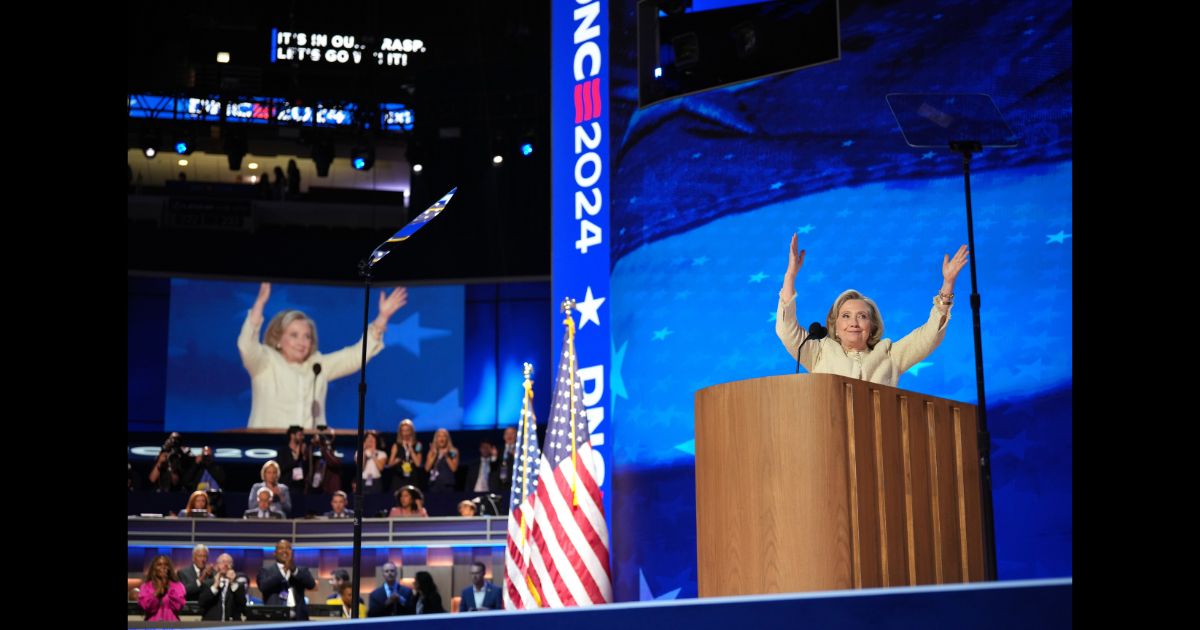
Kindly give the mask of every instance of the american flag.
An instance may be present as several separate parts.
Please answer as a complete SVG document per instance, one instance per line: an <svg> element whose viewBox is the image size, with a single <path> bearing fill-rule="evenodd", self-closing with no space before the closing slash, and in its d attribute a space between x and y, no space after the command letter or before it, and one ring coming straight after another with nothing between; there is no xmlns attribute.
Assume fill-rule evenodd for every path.
<svg viewBox="0 0 1200 630"><path fill-rule="evenodd" d="M532 543L533 503L536 496L537 481L540 452L537 441L537 423L532 406L532 365L525 363L525 393L516 443L517 451L514 463L505 561L506 567L506 586L504 592L504 608L509 609L537 608L540 600L532 595L528 575L528 555Z"/></svg>
<svg viewBox="0 0 1200 630"><path fill-rule="evenodd" d="M608 553L608 534L601 493L594 476L588 423L582 404L582 387L573 340L575 328L568 299L565 337L539 470L539 479L533 504L532 544L528 552L527 584L536 604L542 607L583 606L613 601Z"/></svg>

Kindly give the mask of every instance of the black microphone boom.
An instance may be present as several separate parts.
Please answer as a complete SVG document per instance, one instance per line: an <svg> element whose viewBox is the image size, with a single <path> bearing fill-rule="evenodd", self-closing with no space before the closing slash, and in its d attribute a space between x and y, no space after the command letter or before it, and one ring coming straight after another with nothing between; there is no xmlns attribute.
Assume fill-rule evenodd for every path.
<svg viewBox="0 0 1200 630"><path fill-rule="evenodd" d="M797 363L796 374L799 374L800 364L801 366L800 351L806 341L813 339L819 340L825 338L828 333L827 329L818 322L812 322L808 329L808 335L800 343L797 350Z"/></svg>
<svg viewBox="0 0 1200 630"><path fill-rule="evenodd" d="M321 364L319 362L313 364L314 379L313 388L313 392L311 409L312 422L315 426L317 417L320 415L320 407L318 402L315 397L315 392L318 378L322 368Z"/></svg>

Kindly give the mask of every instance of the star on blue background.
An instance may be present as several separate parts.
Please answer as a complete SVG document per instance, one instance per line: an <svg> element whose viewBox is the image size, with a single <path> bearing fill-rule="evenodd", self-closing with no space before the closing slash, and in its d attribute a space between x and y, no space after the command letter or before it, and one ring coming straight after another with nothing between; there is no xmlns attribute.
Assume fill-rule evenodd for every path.
<svg viewBox="0 0 1200 630"><path fill-rule="evenodd" d="M639 570L640 601L659 600L675 600L682 589L680 587L657 596L653 595L647 582L643 571Z"/></svg>
<svg viewBox="0 0 1200 630"><path fill-rule="evenodd" d="M451 331L443 329L429 328L422 327L420 321L420 313L418 310L398 324L389 324L384 336L385 345L397 344L416 356L421 356L421 344L422 340L445 337L450 335Z"/></svg>
<svg viewBox="0 0 1200 630"><path fill-rule="evenodd" d="M1060 230L1057 234L1047 235L1046 236L1047 239L1046 244L1057 243L1061 244L1065 244L1065 238L1070 238L1072 235Z"/></svg>
<svg viewBox="0 0 1200 630"><path fill-rule="evenodd" d="M429 423L425 426L434 426L441 422L462 420L463 410L459 403L459 390L456 388L451 390L436 402L428 402L417 400L400 398L396 399L396 404L411 413L411 417L415 423L419 425L423 422Z"/></svg>

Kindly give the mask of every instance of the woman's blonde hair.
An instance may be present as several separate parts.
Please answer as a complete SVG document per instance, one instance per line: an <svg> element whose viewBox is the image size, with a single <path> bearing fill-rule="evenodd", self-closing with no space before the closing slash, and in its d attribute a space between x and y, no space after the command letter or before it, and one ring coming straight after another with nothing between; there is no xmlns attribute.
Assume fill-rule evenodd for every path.
<svg viewBox="0 0 1200 630"><path fill-rule="evenodd" d="M277 483L279 480L278 476L281 476L281 470L278 464L273 460L269 460L264 463L260 470L260 478L265 482L265 474L268 468L274 467L277 473Z"/></svg>
<svg viewBox="0 0 1200 630"><path fill-rule="evenodd" d="M431 449L436 447L437 441L437 435L444 432L446 434L447 440L446 445L449 450L457 450L454 446L450 433L447 428L438 428L435 432L433 439L431 443Z"/></svg>

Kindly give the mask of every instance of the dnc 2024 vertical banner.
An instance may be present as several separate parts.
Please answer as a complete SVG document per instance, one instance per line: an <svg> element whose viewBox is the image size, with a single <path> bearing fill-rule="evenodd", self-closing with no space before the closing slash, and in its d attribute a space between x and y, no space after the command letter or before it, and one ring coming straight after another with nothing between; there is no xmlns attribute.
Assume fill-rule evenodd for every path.
<svg viewBox="0 0 1200 630"><path fill-rule="evenodd" d="M551 108L552 334L553 352L551 365L539 366L534 378L553 378L561 354L564 329L558 308L565 296L577 300L575 344L592 447L597 455L595 475L603 492L605 514L611 514L611 419L606 416L610 398L608 376L610 358L609 299L609 146L609 119L606 105L608 84L609 36L608 0L553 0L551 11ZM539 417L548 422L547 412L538 406Z"/></svg>

